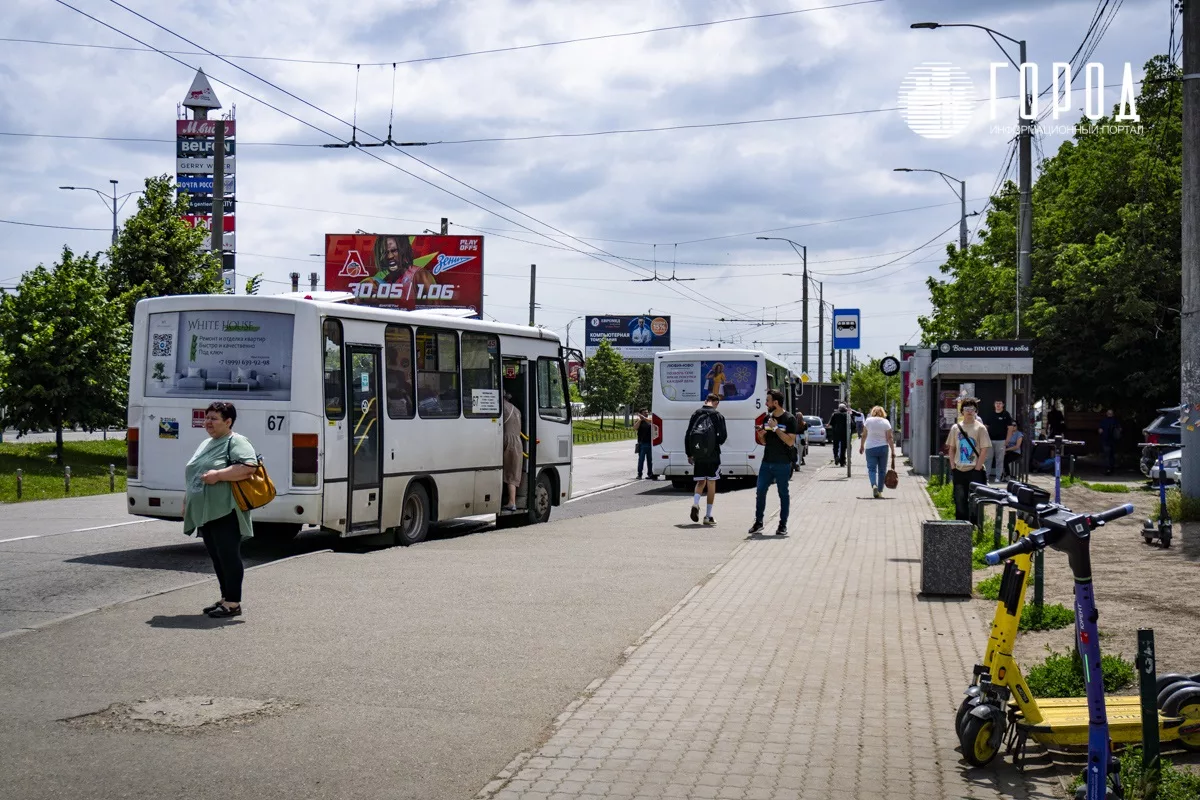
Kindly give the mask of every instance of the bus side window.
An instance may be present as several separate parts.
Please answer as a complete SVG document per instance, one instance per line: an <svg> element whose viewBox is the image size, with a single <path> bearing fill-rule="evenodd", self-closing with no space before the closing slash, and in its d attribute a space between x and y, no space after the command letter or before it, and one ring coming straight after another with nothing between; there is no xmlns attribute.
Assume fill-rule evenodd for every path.
<svg viewBox="0 0 1200 800"><path fill-rule="evenodd" d="M570 411L563 379L563 367L560 359L540 358L537 363L538 408L541 418L566 422L570 419Z"/></svg>
<svg viewBox="0 0 1200 800"><path fill-rule="evenodd" d="M463 331L461 336L463 385L462 390L465 417L495 418L500 416L500 364L498 335ZM475 408L477 402L480 408Z"/></svg>
<svg viewBox="0 0 1200 800"><path fill-rule="evenodd" d="M411 329L405 326L390 324L385 327L385 378L387 398L386 405L389 419L409 419L415 415L415 408L413 370L413 338Z"/></svg>
<svg viewBox="0 0 1200 800"><path fill-rule="evenodd" d="M457 336L454 332L421 327L417 329L416 344L417 384L417 407L421 418L456 418L460 416L461 399L459 394Z"/></svg>
<svg viewBox="0 0 1200 800"><path fill-rule="evenodd" d="M336 420L345 418L345 380L342 361L343 343L342 327L339 320L326 318L323 324L323 367L325 394L325 412L328 419Z"/></svg>

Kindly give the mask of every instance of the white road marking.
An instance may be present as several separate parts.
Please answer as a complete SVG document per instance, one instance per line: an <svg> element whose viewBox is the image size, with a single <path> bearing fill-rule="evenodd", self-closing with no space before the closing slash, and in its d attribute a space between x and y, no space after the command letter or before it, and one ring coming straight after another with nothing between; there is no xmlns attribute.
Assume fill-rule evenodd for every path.
<svg viewBox="0 0 1200 800"><path fill-rule="evenodd" d="M0 539L0 544L36 538L42 538L50 536L65 535L73 533L100 530L119 527L136 524L140 524L153 521L162 521L154 519L143 519L132 521L72 530L70 531L31 535L17 537L6 539Z"/></svg>

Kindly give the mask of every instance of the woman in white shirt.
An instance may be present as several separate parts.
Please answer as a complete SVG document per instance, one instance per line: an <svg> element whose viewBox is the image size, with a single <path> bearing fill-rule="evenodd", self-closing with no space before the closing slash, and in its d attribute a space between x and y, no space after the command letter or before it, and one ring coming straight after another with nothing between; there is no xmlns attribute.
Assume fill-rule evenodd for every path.
<svg viewBox="0 0 1200 800"><path fill-rule="evenodd" d="M860 439L860 454L865 454L869 480L872 486L874 499L882 496L889 453L894 457L894 443L892 427L886 418L886 414L883 408L877 405L873 407L864 422L865 435Z"/></svg>

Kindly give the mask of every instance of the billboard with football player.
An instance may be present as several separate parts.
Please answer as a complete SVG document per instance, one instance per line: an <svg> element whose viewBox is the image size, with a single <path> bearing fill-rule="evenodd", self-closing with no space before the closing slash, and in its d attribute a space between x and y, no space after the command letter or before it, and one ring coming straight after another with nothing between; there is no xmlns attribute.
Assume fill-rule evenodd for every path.
<svg viewBox="0 0 1200 800"><path fill-rule="evenodd" d="M460 308L472 310L474 317L482 318L483 298L483 236L379 234L327 234L325 250L325 290L354 293L357 303L384 308L415 310L435 308Z"/></svg>

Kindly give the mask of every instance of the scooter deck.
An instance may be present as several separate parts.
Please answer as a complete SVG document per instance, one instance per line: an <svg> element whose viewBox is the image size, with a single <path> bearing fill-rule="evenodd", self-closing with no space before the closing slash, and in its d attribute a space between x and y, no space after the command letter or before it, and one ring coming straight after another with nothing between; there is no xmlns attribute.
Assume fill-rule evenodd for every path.
<svg viewBox="0 0 1200 800"><path fill-rule="evenodd" d="M1044 706L1039 700L1039 707L1043 713L1043 721L1035 725L1018 719L1018 725L1040 743L1052 747L1087 747L1089 731L1089 716L1086 706L1068 706L1052 707ZM1110 705L1106 697L1106 712L1110 736L1114 743L1140 742L1142 737L1140 707L1136 705ZM1179 738L1179 727L1185 720L1177 717L1164 717L1159 715L1160 740L1171 741Z"/></svg>
<svg viewBox="0 0 1200 800"><path fill-rule="evenodd" d="M1045 712L1049 709L1087 708L1087 697L1070 697L1068 698L1036 698L1038 708ZM1140 708L1140 698L1136 696L1107 696L1105 699L1106 707L1110 709L1127 707L1125 706Z"/></svg>

